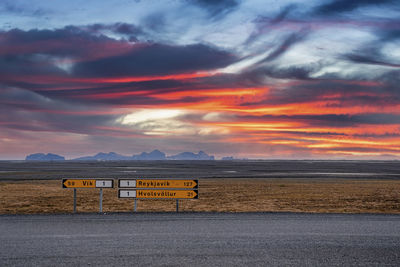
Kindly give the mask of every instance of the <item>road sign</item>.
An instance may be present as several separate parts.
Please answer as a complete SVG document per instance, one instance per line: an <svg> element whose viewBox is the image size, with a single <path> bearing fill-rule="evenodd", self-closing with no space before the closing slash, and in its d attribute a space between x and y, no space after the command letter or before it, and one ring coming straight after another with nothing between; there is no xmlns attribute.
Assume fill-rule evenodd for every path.
<svg viewBox="0 0 400 267"><path fill-rule="evenodd" d="M118 187L123 188L136 188L136 179L128 179L130 180L124 179L119 179L118 182Z"/></svg>
<svg viewBox="0 0 400 267"><path fill-rule="evenodd" d="M118 184L120 188L168 188L185 189L189 189L198 188L198 180L177 180L171 179L167 180L153 179L119 179Z"/></svg>
<svg viewBox="0 0 400 267"><path fill-rule="evenodd" d="M63 178L62 183L63 188L113 188L113 180L111 179L103 179L99 180L95 179L64 179Z"/></svg>
<svg viewBox="0 0 400 267"><path fill-rule="evenodd" d="M113 187L114 181L112 180L96 180L96 188L113 188L114 186Z"/></svg>
<svg viewBox="0 0 400 267"><path fill-rule="evenodd" d="M168 190L158 189L154 190L146 189L120 189L119 192L119 198L126 198L149 199L198 199L198 190Z"/></svg>

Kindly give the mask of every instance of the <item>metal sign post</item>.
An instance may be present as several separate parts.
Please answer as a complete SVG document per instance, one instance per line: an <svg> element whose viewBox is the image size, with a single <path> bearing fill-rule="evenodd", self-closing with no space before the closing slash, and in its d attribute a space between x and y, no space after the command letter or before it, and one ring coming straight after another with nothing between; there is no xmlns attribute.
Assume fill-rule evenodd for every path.
<svg viewBox="0 0 400 267"><path fill-rule="evenodd" d="M74 196L73 203L73 211L75 214L77 210L76 206L77 202L77 191L75 187L74 189L73 198Z"/></svg>
<svg viewBox="0 0 400 267"><path fill-rule="evenodd" d="M176 202L176 211L178 214L179 210L179 199L177 199Z"/></svg>
<svg viewBox="0 0 400 267"><path fill-rule="evenodd" d="M77 196L76 198L77 192L77 188L100 188L99 197L99 212L102 213L103 211L103 188L113 188L114 186L114 180L112 179L103 179L99 180L95 179L62 179L62 187L65 188L73 188L74 190L74 204L73 209L75 214L77 211Z"/></svg>
<svg viewBox="0 0 400 267"><path fill-rule="evenodd" d="M103 188L100 188L100 192L99 207L99 212L102 213L103 211L103 204L102 206L103 198Z"/></svg>

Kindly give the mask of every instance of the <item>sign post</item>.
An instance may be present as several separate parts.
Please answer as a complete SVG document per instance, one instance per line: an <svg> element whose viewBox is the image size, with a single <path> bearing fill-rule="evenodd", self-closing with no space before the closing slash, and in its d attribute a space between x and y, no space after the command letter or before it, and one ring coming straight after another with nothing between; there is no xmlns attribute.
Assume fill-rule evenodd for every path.
<svg viewBox="0 0 400 267"><path fill-rule="evenodd" d="M176 199L176 212L179 212L179 199L198 199L198 180L180 179L181 180L175 179L118 179L118 186L119 188L118 195L119 198L134 198L134 210L136 213L137 207L137 199Z"/></svg>
<svg viewBox="0 0 400 267"><path fill-rule="evenodd" d="M74 190L73 197L74 195L73 204L73 212L76 213L77 209L76 207L77 201L76 197L77 199L77 191L75 187Z"/></svg>
<svg viewBox="0 0 400 267"><path fill-rule="evenodd" d="M99 197L99 212L102 213L103 211L103 188L113 188L114 186L114 180L112 179L62 179L62 187L65 188L73 188L74 190L74 212L75 214L77 210L76 205L77 202L76 197L77 193L77 188L100 188Z"/></svg>
<svg viewBox="0 0 400 267"><path fill-rule="evenodd" d="M103 211L102 203L103 201L103 188L100 188L100 192L99 195L100 193L99 206L99 212L102 213Z"/></svg>

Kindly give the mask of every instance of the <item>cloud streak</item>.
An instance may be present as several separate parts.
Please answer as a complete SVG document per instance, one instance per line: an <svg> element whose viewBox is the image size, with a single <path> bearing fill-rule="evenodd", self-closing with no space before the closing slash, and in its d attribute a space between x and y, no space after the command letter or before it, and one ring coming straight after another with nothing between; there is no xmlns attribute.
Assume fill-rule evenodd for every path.
<svg viewBox="0 0 400 267"><path fill-rule="evenodd" d="M115 14L125 13L115 4L116 13L106 2L82 7L105 15L101 17L88 17L86 21L97 21L88 24L64 23L51 15L63 13L59 8L49 4L49 21L59 23L59 27L44 23L41 15L30 14L43 26L26 26L22 20L14 25L4 24L0 31L0 157L24 158L26 154L36 152L44 141L49 151L72 157L95 152L103 147L124 154L129 154L158 148L169 153L185 150L204 150L218 156L224 156L228 153L238 157L285 158L400 158L400 111L399 69L400 55L397 50L399 25L393 1L329 1L321 3L308 3L301 7L295 3L265 4L234 1L182 1L170 3L182 11L179 15L173 7L164 12L149 8L147 2L130 3L144 14L129 20ZM43 9L43 7L28 7L26 2L20 9L3 8L5 15L0 19L11 18L25 10ZM391 7L393 13L382 13ZM105 9L109 10L111 19Z"/></svg>
<svg viewBox="0 0 400 267"><path fill-rule="evenodd" d="M334 0L325 4L319 5L321 6L316 7L315 12L316 14L323 15L331 15L333 14L352 11L358 8L374 6L384 6L390 4L394 4L397 2L394 0L354 0L350 1L342 0Z"/></svg>

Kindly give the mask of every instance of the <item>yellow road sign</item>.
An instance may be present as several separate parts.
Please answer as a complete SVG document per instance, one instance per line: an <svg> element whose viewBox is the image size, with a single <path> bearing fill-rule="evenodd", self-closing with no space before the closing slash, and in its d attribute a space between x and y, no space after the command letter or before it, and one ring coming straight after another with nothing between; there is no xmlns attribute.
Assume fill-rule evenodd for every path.
<svg viewBox="0 0 400 267"><path fill-rule="evenodd" d="M62 183L63 188L113 188L113 180L111 179L104 179L100 180L94 179L64 179L63 178Z"/></svg>
<svg viewBox="0 0 400 267"><path fill-rule="evenodd" d="M120 189L119 192L119 198L130 198L153 199L198 199L198 190L166 190L158 189L160 190L140 189L135 189L137 190L129 189Z"/></svg>
<svg viewBox="0 0 400 267"><path fill-rule="evenodd" d="M122 188L168 188L185 189L189 189L198 188L198 180L179 180L169 179L171 180L163 179L120 179L119 182L119 187Z"/></svg>

